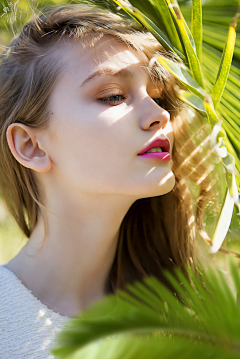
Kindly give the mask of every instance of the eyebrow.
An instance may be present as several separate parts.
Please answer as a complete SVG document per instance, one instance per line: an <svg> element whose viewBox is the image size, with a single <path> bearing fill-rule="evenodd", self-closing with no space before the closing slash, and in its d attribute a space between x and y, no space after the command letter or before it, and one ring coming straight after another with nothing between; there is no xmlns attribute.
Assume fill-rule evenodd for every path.
<svg viewBox="0 0 240 359"><path fill-rule="evenodd" d="M97 71L93 73L87 78L86 78L80 86L81 87L82 87L88 83L91 80L96 77L98 77L104 75L109 75L119 77L129 78L133 78L134 76L133 72L125 68L118 70L116 70L112 68L106 68Z"/></svg>

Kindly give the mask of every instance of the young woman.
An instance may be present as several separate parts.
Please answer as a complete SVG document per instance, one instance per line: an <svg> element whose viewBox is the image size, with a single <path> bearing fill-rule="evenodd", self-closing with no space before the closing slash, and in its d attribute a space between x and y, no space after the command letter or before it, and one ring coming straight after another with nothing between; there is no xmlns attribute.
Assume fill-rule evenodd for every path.
<svg viewBox="0 0 240 359"><path fill-rule="evenodd" d="M195 225L201 226L202 209L212 189L208 163L213 159L197 144L206 143L207 129L198 119L196 127L190 126L187 112L176 98L174 78L163 68L151 66L151 58L156 52L172 58L151 35L134 22L92 5L81 4L55 8L27 23L3 53L0 69L1 181L2 194L11 213L29 241L16 257L0 268L0 351L7 358L47 358L56 333L70 317L74 317L91 304L104 296L148 275L154 275L164 282L163 270L194 262ZM196 214L193 208L189 180L199 185Z"/></svg>

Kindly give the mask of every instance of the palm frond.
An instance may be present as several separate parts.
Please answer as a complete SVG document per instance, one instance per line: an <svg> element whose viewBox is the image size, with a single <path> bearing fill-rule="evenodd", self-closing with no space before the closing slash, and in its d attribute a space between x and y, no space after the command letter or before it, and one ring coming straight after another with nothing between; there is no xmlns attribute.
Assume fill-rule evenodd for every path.
<svg viewBox="0 0 240 359"><path fill-rule="evenodd" d="M201 87L204 87L203 82L202 70L200 64L196 51L196 48L194 40L190 30L183 16L177 3L171 4L170 0L166 0L168 4L169 10L173 18L177 28L179 36L180 36L186 53L189 67L192 73L193 78L196 80Z"/></svg>
<svg viewBox="0 0 240 359"><path fill-rule="evenodd" d="M192 3L192 11L191 28L191 32L192 32L196 48L196 53L199 60L200 64L202 63L202 9L201 0L193 0Z"/></svg>
<svg viewBox="0 0 240 359"><path fill-rule="evenodd" d="M174 289L173 293L154 277L147 277L141 282L137 282L127 287L128 292L118 291L117 296L110 295L90 307L78 317L71 319L64 330L58 336L56 345L52 352L57 358L73 358L78 359L87 358L106 359L127 358L131 359L140 358L171 358L175 356L186 359L194 357L209 358L240 358L240 310L235 294L240 292L240 277L236 265L231 261L230 268L233 284L230 288L228 277L219 270L207 269L203 271L201 276L190 269L188 271L189 281L179 268L172 274L166 271L166 276Z"/></svg>
<svg viewBox="0 0 240 359"><path fill-rule="evenodd" d="M102 343L101 345L94 343L71 355L64 358L69 359L124 359L160 359L170 359L174 358L183 359L191 359L194 357L206 359L239 359L239 354L228 350L212 346L206 343L197 343L193 346L191 340L183 338L176 338L172 339L167 337L163 340L153 337L147 338L139 335L138 337L134 337L120 336L116 338L110 338Z"/></svg>

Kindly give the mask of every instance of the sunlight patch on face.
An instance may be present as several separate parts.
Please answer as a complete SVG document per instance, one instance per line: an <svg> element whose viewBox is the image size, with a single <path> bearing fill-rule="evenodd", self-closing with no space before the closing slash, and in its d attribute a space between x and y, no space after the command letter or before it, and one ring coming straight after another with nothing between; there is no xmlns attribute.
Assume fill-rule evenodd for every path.
<svg viewBox="0 0 240 359"><path fill-rule="evenodd" d="M133 106L121 104L123 109L124 106L124 116L123 116L119 110L118 106L113 106L101 111L101 113L99 116L99 118L106 118L107 114L109 114L109 120L108 127L119 121L125 117L127 115L133 111Z"/></svg>
<svg viewBox="0 0 240 359"><path fill-rule="evenodd" d="M125 44L116 44L118 45L112 43L112 38L102 41L101 40L96 48L94 48L94 61L98 69L107 66L116 67L116 70L120 70L128 67L132 65L136 65L145 72L149 65L149 60L146 55L142 52L138 52L134 50L130 50Z"/></svg>
<svg viewBox="0 0 240 359"><path fill-rule="evenodd" d="M171 171L168 175L164 176L164 178L159 182L158 186L161 186L165 184L169 179L173 177L173 173Z"/></svg>
<svg viewBox="0 0 240 359"><path fill-rule="evenodd" d="M142 62L143 62L142 66L146 66L150 63L147 57L144 53L138 53L130 50L126 48L126 45L122 44L123 48L122 52L119 48L112 47L111 45L111 51L109 51L109 47L106 47L106 43L103 43L103 48L99 47L97 50L100 55L98 59L99 62L98 65L106 64L106 62L109 62L109 64L114 64L118 67L123 68L125 68L131 65L138 64Z"/></svg>
<svg viewBox="0 0 240 359"><path fill-rule="evenodd" d="M146 175L146 176L150 174L152 171L156 169L156 167L154 167L149 171L148 172Z"/></svg>

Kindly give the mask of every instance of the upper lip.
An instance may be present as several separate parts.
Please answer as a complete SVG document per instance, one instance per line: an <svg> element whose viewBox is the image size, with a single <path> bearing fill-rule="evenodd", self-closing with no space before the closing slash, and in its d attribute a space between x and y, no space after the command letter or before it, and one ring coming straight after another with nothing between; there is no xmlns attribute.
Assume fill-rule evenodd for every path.
<svg viewBox="0 0 240 359"><path fill-rule="evenodd" d="M170 143L168 139L166 138L164 139L157 139L152 142L137 155L140 155L144 153L152 148L157 147L161 147L164 153L165 152L169 152L170 150Z"/></svg>

